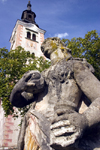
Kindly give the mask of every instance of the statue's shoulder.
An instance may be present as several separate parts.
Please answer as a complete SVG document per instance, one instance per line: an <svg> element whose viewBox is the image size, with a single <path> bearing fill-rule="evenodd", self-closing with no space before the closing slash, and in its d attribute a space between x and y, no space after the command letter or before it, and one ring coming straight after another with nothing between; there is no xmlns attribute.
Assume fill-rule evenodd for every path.
<svg viewBox="0 0 100 150"><path fill-rule="evenodd" d="M93 73L95 71L92 65L90 63L89 64L85 58L72 58L73 64L73 66L77 66L77 68L81 68L79 67L82 66L87 69L91 72Z"/></svg>

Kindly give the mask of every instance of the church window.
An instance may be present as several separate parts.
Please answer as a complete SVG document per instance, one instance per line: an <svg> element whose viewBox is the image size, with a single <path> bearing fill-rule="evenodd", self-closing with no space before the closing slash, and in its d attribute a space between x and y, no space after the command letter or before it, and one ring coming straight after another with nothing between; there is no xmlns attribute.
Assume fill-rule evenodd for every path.
<svg viewBox="0 0 100 150"><path fill-rule="evenodd" d="M31 33L29 32L27 32L27 38L30 39L31 39Z"/></svg>
<svg viewBox="0 0 100 150"><path fill-rule="evenodd" d="M32 36L32 40L36 41L36 35L34 33Z"/></svg>
<svg viewBox="0 0 100 150"><path fill-rule="evenodd" d="M35 53L33 51L32 55L35 56Z"/></svg>

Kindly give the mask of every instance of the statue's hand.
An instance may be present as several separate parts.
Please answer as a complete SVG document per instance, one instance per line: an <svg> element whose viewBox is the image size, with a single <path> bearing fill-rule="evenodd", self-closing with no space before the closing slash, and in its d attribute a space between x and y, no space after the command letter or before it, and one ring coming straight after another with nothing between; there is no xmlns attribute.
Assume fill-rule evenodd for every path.
<svg viewBox="0 0 100 150"><path fill-rule="evenodd" d="M44 87L44 79L40 73L39 71L29 71L25 73L22 78L18 81L14 87L10 96L10 100L13 106L15 106L21 108L31 103L36 100L36 93L38 93L42 91Z"/></svg>
<svg viewBox="0 0 100 150"><path fill-rule="evenodd" d="M50 138L51 142L51 146L54 148L60 145L63 149L64 146L64 148L72 144L74 144L77 139L81 137L84 130L87 126L87 122L86 117L81 114L77 113L77 112L72 110L71 112L71 110L67 111L64 109L59 110L61 109L57 110L56 109L56 114L53 120L52 119L51 130L51 136Z"/></svg>
<svg viewBox="0 0 100 150"><path fill-rule="evenodd" d="M44 80L39 71L28 71L28 73L27 71L19 81L18 83L20 87L22 92L25 91L26 92L33 93L34 94L39 92L43 89L44 85Z"/></svg>

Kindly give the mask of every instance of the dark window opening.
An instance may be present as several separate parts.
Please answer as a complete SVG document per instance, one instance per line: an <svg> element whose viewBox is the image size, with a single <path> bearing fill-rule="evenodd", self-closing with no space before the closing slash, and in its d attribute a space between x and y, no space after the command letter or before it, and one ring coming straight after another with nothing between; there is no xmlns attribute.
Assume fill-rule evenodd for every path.
<svg viewBox="0 0 100 150"><path fill-rule="evenodd" d="M33 57L35 57L35 53L34 52L32 53Z"/></svg>
<svg viewBox="0 0 100 150"><path fill-rule="evenodd" d="M36 35L34 34L33 33L32 40L36 41Z"/></svg>
<svg viewBox="0 0 100 150"><path fill-rule="evenodd" d="M28 15L28 19L31 20L32 20L32 16L30 15Z"/></svg>
<svg viewBox="0 0 100 150"><path fill-rule="evenodd" d="M27 32L27 38L31 39L31 33L29 32Z"/></svg>
<svg viewBox="0 0 100 150"><path fill-rule="evenodd" d="M30 15L27 16L30 18L32 18L32 16Z"/></svg>

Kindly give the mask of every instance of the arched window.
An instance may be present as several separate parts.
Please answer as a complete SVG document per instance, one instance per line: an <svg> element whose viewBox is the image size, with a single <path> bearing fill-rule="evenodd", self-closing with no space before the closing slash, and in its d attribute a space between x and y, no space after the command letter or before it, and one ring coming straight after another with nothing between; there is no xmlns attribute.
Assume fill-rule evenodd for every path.
<svg viewBox="0 0 100 150"><path fill-rule="evenodd" d="M32 53L33 57L35 57L35 53L34 52Z"/></svg>
<svg viewBox="0 0 100 150"><path fill-rule="evenodd" d="M30 39L31 39L31 33L29 32L27 32L27 38Z"/></svg>
<svg viewBox="0 0 100 150"><path fill-rule="evenodd" d="M32 40L36 41L36 35L34 33L32 36Z"/></svg>

